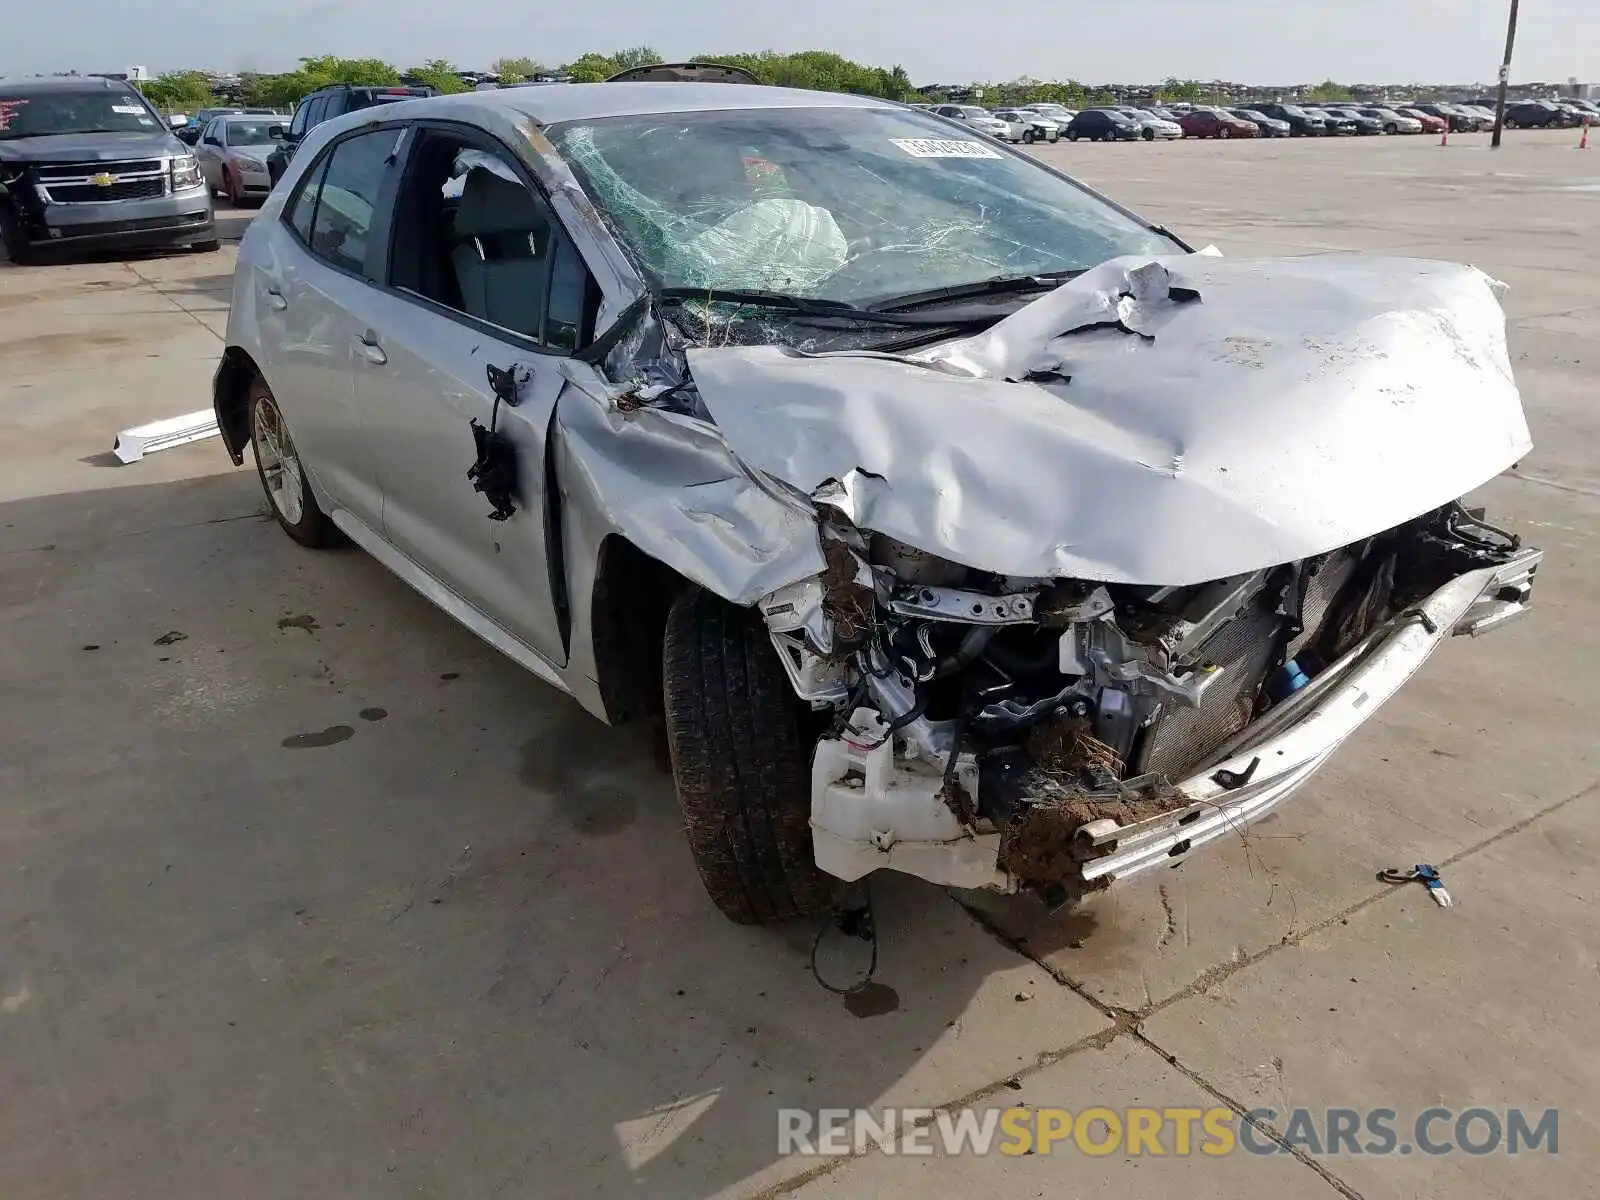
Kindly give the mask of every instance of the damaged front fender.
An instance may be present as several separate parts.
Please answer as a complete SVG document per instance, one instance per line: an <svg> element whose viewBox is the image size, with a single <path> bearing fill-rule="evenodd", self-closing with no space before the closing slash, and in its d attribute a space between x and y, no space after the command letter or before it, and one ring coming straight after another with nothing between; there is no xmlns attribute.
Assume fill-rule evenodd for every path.
<svg viewBox="0 0 1600 1200"><path fill-rule="evenodd" d="M643 552L694 583L738 606L749 606L774 590L822 572L825 566L812 505L747 469L728 447L720 432L702 420L660 408L626 403L627 391L607 382L594 368L568 359L561 368L574 387L564 393L556 415L556 435L562 443L564 465L571 474L563 487L587 496L602 510L593 515Z"/></svg>

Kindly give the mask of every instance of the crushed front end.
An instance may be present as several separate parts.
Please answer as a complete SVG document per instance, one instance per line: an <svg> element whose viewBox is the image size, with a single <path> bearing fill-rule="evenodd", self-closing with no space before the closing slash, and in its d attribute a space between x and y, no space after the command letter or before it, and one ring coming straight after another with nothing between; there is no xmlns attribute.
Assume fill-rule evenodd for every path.
<svg viewBox="0 0 1600 1200"><path fill-rule="evenodd" d="M857 528L835 513L822 526L826 571L763 597L760 608L797 694L833 722L815 749L811 786L811 823L818 866L847 881L885 867L953 886L1035 891L1055 905L1185 857L1200 846L1258 820L1310 778L1354 729L1373 714L1447 636L1483 633L1524 611L1541 555L1457 503L1330 553L1196 586L1162 587L1002 576L971 569Z"/></svg>

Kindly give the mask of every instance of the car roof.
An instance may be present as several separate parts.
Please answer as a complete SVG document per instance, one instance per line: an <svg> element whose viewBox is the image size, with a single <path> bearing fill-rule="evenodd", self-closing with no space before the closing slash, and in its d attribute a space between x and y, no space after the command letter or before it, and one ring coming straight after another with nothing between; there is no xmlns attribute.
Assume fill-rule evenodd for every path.
<svg viewBox="0 0 1600 1200"><path fill-rule="evenodd" d="M543 125L618 116L701 111L832 107L837 108L878 108L904 112L906 107L875 97L743 84L676 82L604 82L462 93L404 102L409 113L446 112L468 117L474 110L493 110L497 115L521 114Z"/></svg>
<svg viewBox="0 0 1600 1200"><path fill-rule="evenodd" d="M126 92L133 90L126 82L97 76L69 76L45 78L20 78L8 79L0 76L0 87L13 96L25 94L92 89L98 86L110 91Z"/></svg>

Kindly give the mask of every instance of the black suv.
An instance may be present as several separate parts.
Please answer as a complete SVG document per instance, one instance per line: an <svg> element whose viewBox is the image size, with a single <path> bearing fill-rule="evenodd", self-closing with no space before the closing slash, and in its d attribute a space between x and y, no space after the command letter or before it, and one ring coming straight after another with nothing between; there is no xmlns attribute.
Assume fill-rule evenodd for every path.
<svg viewBox="0 0 1600 1200"><path fill-rule="evenodd" d="M1508 128L1555 128L1578 124L1577 120L1547 101L1525 101L1508 104L1504 114L1504 125Z"/></svg>
<svg viewBox="0 0 1600 1200"><path fill-rule="evenodd" d="M282 176L297 144L317 125L329 119L372 106L440 94L433 86L363 86L336 84L313 91L299 102L279 146L266 160L271 182L275 185Z"/></svg>
<svg viewBox="0 0 1600 1200"><path fill-rule="evenodd" d="M1334 132L1323 117L1314 115L1295 105L1273 104L1254 105L1254 110L1272 118L1289 123L1291 136L1323 136Z"/></svg>

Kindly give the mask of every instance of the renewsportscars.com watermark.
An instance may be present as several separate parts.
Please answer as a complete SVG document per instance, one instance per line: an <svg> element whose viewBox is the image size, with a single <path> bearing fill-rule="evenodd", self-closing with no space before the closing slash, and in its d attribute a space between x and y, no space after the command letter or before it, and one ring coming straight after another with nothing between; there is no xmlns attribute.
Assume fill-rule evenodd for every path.
<svg viewBox="0 0 1600 1200"><path fill-rule="evenodd" d="M1074 1112L1063 1107L1020 1107L942 1110L917 1108L778 1110L778 1150L781 1155L847 1156L875 1149L888 1154L962 1156L1076 1153L1092 1156L1226 1156L1235 1154L1274 1155L1295 1152L1312 1155L1482 1155L1558 1152L1558 1110L1428 1108L1404 1120L1394 1109L1253 1109L1242 1119L1231 1107L1087 1108Z"/></svg>

